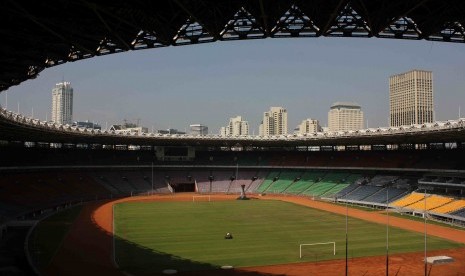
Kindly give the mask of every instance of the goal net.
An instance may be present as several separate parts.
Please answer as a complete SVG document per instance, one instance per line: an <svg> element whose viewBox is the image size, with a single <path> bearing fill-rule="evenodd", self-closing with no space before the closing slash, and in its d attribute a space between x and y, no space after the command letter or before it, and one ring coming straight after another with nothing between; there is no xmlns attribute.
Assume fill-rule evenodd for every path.
<svg viewBox="0 0 465 276"><path fill-rule="evenodd" d="M192 196L192 202L201 201L206 201L210 202L211 200L211 196L209 195L194 195L196 196Z"/></svg>
<svg viewBox="0 0 465 276"><path fill-rule="evenodd" d="M310 247L312 248L312 252L315 252L315 250L318 250L318 252L323 252L321 253L329 252L328 247L332 247L333 256L334 255L336 255L336 243L334 242L325 242L321 243L316 243L300 244L299 249L299 254L300 260L303 256L303 248L306 247Z"/></svg>

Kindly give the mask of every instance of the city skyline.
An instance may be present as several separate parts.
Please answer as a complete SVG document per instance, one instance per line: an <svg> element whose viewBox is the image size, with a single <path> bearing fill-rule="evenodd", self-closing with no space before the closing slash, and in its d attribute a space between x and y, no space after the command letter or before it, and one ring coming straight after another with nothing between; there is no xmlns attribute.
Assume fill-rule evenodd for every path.
<svg viewBox="0 0 465 276"><path fill-rule="evenodd" d="M72 82L75 89L74 119L81 121L90 120L104 126L141 118L141 124L151 129L162 129L175 128L186 131L191 123L201 123L209 126L212 133L216 133L228 118L239 115L249 120L250 134L257 134L263 111L272 106L284 106L289 112L288 132L292 131L305 117L319 120L322 127L327 126L327 112L332 103L339 101L357 102L363 107L365 115L364 127L384 127L389 125L389 76L414 69L434 71L434 81L436 120L457 119L460 107L465 106L465 55L458 44L421 41L398 41L378 39L325 38L303 39L270 39L254 41L220 42L209 44L138 51L100 57L66 64L46 69L36 79L25 82L8 90L8 109L15 111L19 102L21 113L30 116L33 108L35 117L44 120L50 115L50 96L45 96L57 81L63 79ZM0 104L5 107L7 94L0 93Z"/></svg>

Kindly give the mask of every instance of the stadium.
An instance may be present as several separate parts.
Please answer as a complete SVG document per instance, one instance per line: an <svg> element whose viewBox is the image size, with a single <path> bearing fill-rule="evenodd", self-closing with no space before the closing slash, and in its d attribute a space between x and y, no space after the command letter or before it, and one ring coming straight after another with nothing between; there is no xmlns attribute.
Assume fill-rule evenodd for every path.
<svg viewBox="0 0 465 276"><path fill-rule="evenodd" d="M370 128L356 131L320 132L313 135L255 136L234 137L157 134L123 135L112 132L48 123L2 108L0 112L0 226L1 232L0 275L355 275L465 275L465 164L465 119L387 128ZM286 37L372 37L465 43L465 5L457 1L280 1L205 1L137 2L113 1L110 6L88 1L45 3L20 1L4 3L0 13L6 42L2 45L0 89L5 90L35 77L46 68L87 58L133 50L233 40ZM66 11L68 21L46 16L57 10Z"/></svg>

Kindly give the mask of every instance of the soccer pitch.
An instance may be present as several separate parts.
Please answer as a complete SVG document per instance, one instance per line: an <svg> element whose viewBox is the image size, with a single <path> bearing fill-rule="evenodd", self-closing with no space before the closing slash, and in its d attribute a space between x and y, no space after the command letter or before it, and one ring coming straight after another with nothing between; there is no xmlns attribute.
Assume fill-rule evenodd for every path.
<svg viewBox="0 0 465 276"><path fill-rule="evenodd" d="M121 203L114 206L115 247L115 260L121 269L137 274L143 274L151 272L159 272L164 269L191 270L213 269L226 265L240 267L303 262L345 258L345 238L346 220L344 216L276 200L249 200L243 201L180 202L135 202ZM366 256L383 255L386 251L386 226L355 219L348 218L348 258ZM424 250L424 235L390 227L389 232L389 254L419 251ZM452 248L462 245L434 237L428 237L427 242L428 250ZM336 256L331 245L320 245L302 248L303 258L299 259L299 244L336 242ZM228 231L234 236L231 240L223 239Z"/></svg>

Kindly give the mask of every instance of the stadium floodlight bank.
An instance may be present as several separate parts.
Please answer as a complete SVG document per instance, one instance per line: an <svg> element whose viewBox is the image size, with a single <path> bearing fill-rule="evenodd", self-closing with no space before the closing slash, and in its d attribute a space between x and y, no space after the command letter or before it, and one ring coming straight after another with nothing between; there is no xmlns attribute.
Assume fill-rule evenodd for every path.
<svg viewBox="0 0 465 276"><path fill-rule="evenodd" d="M211 200L211 196L209 195L197 195L195 196L196 195L192 196L192 202L199 201L206 201L210 202Z"/></svg>
<svg viewBox="0 0 465 276"><path fill-rule="evenodd" d="M302 247L307 246L325 245L329 244L333 244L333 255L336 255L336 243L334 242L325 242L321 243L316 243L304 244L300 244L299 249L299 258L302 259Z"/></svg>

